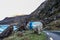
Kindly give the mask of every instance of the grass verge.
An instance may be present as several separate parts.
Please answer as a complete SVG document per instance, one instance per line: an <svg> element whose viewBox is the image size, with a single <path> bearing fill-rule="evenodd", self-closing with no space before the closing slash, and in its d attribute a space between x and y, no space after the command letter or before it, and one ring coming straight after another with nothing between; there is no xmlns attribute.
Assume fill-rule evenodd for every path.
<svg viewBox="0 0 60 40"><path fill-rule="evenodd" d="M32 31L27 31L23 34L25 35L21 37L16 35L19 33L15 33L8 37L3 40L46 40L46 36L42 31L41 35L39 35L32 33L28 33Z"/></svg>

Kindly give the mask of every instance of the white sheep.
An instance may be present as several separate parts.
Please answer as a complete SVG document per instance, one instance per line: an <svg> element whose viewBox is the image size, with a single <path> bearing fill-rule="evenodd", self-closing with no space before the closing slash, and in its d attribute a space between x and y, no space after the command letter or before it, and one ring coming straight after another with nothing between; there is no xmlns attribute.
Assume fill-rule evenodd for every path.
<svg viewBox="0 0 60 40"><path fill-rule="evenodd" d="M29 22L26 27L27 29L32 30L38 33L39 34L41 34L41 32L43 28L43 23L39 21L34 21L36 22Z"/></svg>

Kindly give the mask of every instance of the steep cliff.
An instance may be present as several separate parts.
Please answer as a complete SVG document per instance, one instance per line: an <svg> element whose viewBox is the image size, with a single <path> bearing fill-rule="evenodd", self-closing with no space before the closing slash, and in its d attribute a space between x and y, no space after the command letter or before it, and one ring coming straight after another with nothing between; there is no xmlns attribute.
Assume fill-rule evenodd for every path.
<svg viewBox="0 0 60 40"><path fill-rule="evenodd" d="M60 20L60 0L47 0L43 2L35 11L30 14L31 16L31 18L29 19L36 20L37 19L38 20L42 20L45 24L45 25L49 24L50 26L50 24L55 22L52 21ZM58 23L56 24L54 25L56 26L58 24L60 24Z"/></svg>

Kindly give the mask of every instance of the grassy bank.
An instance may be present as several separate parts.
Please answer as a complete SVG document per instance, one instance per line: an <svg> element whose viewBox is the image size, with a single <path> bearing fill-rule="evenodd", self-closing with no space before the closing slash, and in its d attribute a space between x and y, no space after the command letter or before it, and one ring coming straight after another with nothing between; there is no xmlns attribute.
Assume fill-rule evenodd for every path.
<svg viewBox="0 0 60 40"><path fill-rule="evenodd" d="M19 33L15 33L8 37L3 40L46 40L46 36L42 31L41 35L40 35L29 33L31 31L27 31L23 34L25 35L21 37L16 35Z"/></svg>

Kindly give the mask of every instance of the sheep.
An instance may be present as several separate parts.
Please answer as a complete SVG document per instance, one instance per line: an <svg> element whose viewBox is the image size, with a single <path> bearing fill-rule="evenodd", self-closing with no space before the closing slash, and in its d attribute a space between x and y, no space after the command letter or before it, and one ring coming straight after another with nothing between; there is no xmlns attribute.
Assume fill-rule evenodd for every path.
<svg viewBox="0 0 60 40"><path fill-rule="evenodd" d="M29 22L26 27L28 30L34 30L32 31L39 33L37 34L41 34L41 32L43 28L43 23L39 21L34 21L36 22Z"/></svg>

